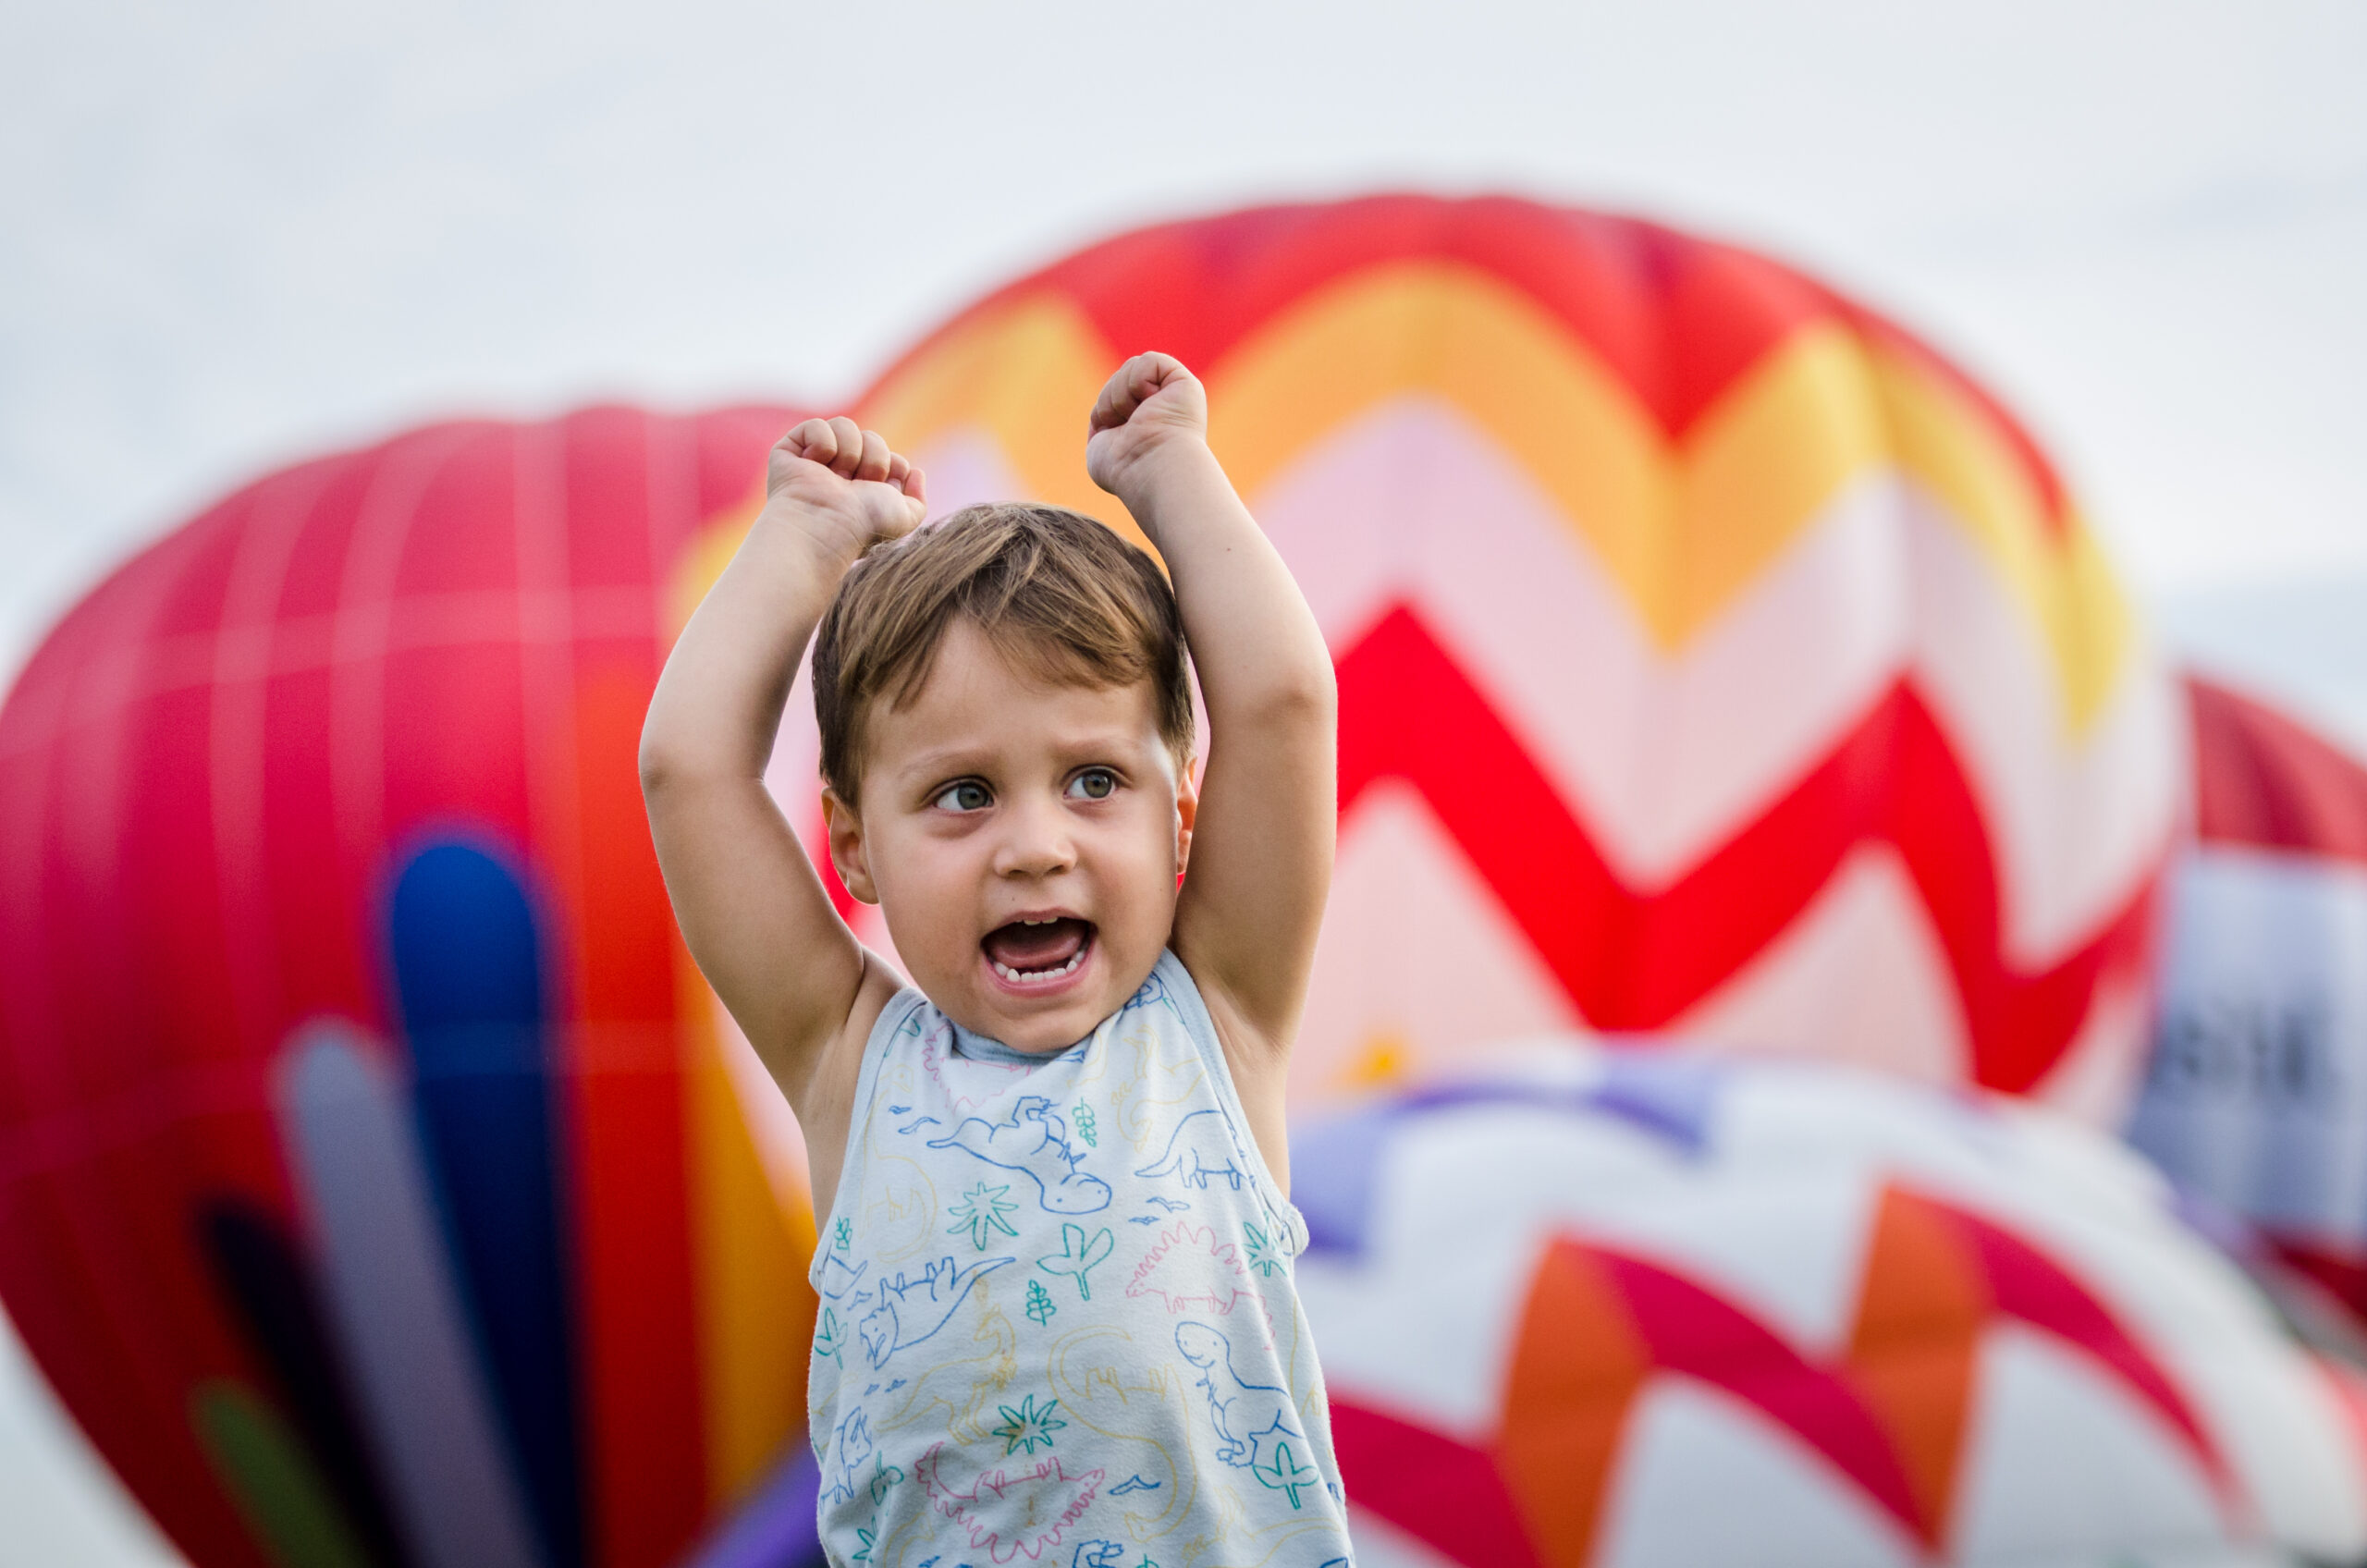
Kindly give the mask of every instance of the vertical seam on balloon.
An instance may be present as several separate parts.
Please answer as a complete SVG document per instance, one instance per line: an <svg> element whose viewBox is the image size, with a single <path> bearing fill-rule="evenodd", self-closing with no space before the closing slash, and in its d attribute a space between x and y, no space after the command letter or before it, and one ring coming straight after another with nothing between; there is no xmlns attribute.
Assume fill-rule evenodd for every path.
<svg viewBox="0 0 2367 1568"><path fill-rule="evenodd" d="M329 790L336 841L359 887L368 888L391 870L381 863L384 809L384 715L394 584L422 496L447 463L479 431L453 425L397 447L374 470L349 536L329 637ZM363 674L374 663L374 681ZM374 934L361 939L374 947ZM389 997L384 1011L394 1014Z"/></svg>
<svg viewBox="0 0 2367 1568"><path fill-rule="evenodd" d="M239 539L228 574L222 621L216 630L210 678L207 768L216 889L238 1038L252 1046L267 1042L275 1032L270 1002L278 955L269 918L239 919L242 905L260 906L268 900L268 880L263 855L271 656L278 634L271 612L283 592L297 542L310 524L331 474L343 465L322 465L298 472L313 481L296 496L298 474L284 481L276 505L258 504Z"/></svg>

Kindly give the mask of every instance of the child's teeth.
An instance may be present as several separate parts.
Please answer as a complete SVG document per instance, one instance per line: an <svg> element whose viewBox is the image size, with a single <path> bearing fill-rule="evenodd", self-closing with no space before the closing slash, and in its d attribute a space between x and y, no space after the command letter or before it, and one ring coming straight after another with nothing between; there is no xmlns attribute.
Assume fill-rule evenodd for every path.
<svg viewBox="0 0 2367 1568"><path fill-rule="evenodd" d="M1018 971L998 961L990 961L991 965L1000 976L1015 983L1028 983L1072 974L1079 967L1085 953L1081 950L1063 964L1051 969L1025 972Z"/></svg>

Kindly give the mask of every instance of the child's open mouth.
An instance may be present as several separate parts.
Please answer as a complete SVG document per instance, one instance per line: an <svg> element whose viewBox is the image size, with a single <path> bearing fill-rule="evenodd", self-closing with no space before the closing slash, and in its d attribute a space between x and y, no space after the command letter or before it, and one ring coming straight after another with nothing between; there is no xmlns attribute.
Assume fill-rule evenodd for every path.
<svg viewBox="0 0 2367 1568"><path fill-rule="evenodd" d="M1015 920L987 934L979 945L997 975L1010 985L1024 986L1051 985L1077 972L1087 958L1096 930L1092 923L1073 916Z"/></svg>

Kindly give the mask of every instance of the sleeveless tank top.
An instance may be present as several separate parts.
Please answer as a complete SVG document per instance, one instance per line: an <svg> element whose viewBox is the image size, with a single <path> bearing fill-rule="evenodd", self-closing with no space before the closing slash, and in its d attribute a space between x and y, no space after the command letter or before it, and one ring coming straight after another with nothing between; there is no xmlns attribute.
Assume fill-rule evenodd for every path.
<svg viewBox="0 0 2367 1568"><path fill-rule="evenodd" d="M837 1201L819 1235L811 1279L821 1298L809 1380L809 1429L820 1465L819 1533L832 1562L877 1568L1344 1568L1351 1554L1322 1380L1292 1274L1306 1229L1265 1170L1197 987L1168 951L1136 994L1083 1041L1056 1056L1029 1056L958 1027L914 989L893 998L866 1042Z"/></svg>

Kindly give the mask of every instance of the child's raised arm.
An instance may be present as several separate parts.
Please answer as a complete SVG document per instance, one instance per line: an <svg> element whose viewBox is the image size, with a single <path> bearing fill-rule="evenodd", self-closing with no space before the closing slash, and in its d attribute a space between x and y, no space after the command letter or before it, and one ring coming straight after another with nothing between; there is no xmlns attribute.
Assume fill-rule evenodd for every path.
<svg viewBox="0 0 2367 1568"><path fill-rule="evenodd" d="M747 538L681 634L657 681L639 751L641 778L655 844L673 907L691 952L784 1092L814 1143L816 1172L831 1172L864 1037L898 982L840 920L803 851L762 782L788 693L804 647L847 570L869 545L908 533L926 515L921 474L877 436L844 418L803 422L769 454L767 500Z"/></svg>
<svg viewBox="0 0 2367 1568"><path fill-rule="evenodd" d="M1172 943L1216 1013L1253 1120L1280 1119L1282 1069L1300 1017L1331 876L1336 815L1336 689L1331 663L1319 629L1287 569L1238 497L1207 445L1207 398L1199 382L1173 357L1149 352L1128 361L1109 381L1092 412L1086 463L1095 481L1120 498L1162 555L1171 575L1208 716L1210 737L1186 876L1174 918Z"/></svg>

